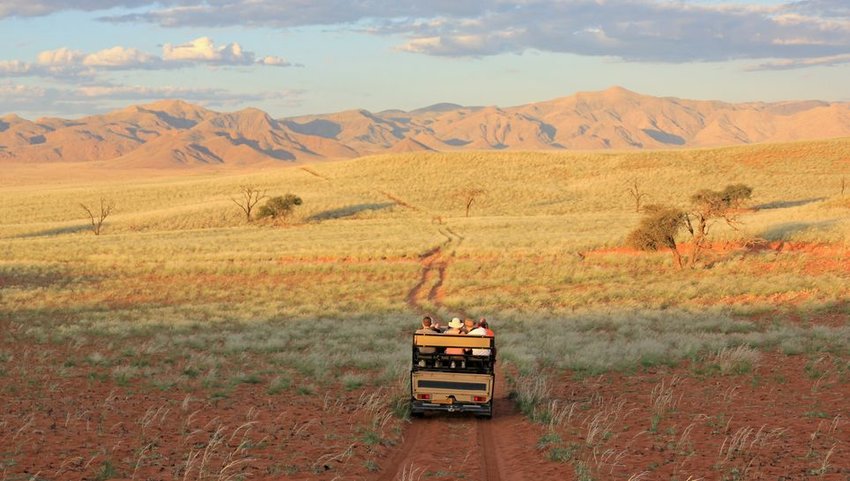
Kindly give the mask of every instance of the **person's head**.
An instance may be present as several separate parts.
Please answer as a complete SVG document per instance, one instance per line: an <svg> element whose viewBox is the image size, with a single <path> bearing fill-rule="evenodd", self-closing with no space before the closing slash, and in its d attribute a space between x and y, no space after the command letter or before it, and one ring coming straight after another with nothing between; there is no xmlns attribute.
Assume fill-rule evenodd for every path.
<svg viewBox="0 0 850 481"><path fill-rule="evenodd" d="M448 327L452 329L459 329L465 325L463 323L459 318L455 317L448 323Z"/></svg>
<svg viewBox="0 0 850 481"><path fill-rule="evenodd" d="M422 320L422 326L426 328L431 327L432 323L432 318L431 320L430 316L424 316Z"/></svg>
<svg viewBox="0 0 850 481"><path fill-rule="evenodd" d="M473 319L467 318L464 321L464 328L468 330L471 330L475 328L475 322Z"/></svg>
<svg viewBox="0 0 850 481"><path fill-rule="evenodd" d="M482 317L483 318L480 318L478 322L478 326L486 329L489 328L488 322L487 322L486 318Z"/></svg>

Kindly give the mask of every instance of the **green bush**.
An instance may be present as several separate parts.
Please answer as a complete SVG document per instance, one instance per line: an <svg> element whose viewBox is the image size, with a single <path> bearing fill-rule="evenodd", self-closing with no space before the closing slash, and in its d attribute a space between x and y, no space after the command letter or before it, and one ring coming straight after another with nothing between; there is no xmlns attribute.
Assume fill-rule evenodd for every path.
<svg viewBox="0 0 850 481"><path fill-rule="evenodd" d="M289 217L296 206L302 205L302 199L294 194L289 193L285 195L269 198L265 204L258 209L257 218L261 219L266 218L270 218L274 220L284 220Z"/></svg>

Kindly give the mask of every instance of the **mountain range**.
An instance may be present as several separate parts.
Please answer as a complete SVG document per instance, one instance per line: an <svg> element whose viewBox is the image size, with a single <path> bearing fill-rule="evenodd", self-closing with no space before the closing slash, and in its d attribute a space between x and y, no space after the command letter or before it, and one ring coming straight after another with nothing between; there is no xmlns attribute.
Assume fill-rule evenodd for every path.
<svg viewBox="0 0 850 481"><path fill-rule="evenodd" d="M660 149L717 146L850 136L850 103L814 101L731 103L641 95L618 86L603 91L581 93L553 100L512 107L470 107L445 103L410 111L390 110L372 113L363 109L277 119L254 107L226 114L178 100L160 101L78 119L43 118L31 121L12 114L0 117L0 162L23 162L28 163L105 161L112 166L158 168L217 164L245 165L347 158L380 153L422 151L490 150L499 149L531 151L541 150Z"/></svg>

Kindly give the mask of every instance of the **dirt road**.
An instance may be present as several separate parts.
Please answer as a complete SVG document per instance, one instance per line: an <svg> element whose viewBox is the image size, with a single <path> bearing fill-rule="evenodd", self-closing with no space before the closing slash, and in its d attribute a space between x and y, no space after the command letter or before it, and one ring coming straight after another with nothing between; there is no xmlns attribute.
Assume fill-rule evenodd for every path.
<svg viewBox="0 0 850 481"><path fill-rule="evenodd" d="M542 479L565 479L563 467L557 473L550 464L540 465L540 454L535 447L541 429L531 424L517 411L509 398L504 373L497 367L494 408L494 415L491 420L479 419L469 415L451 414L435 414L413 420L406 427L401 444L383 465L376 481L403 481L423 479L435 480L506 481L538 481ZM442 244L420 255L422 269L419 280L408 293L407 302L413 311L434 316L441 312L468 317L467 313L449 309L442 303L444 286L451 266L450 252L463 242L463 237L449 228L443 227L438 230L446 239Z"/></svg>

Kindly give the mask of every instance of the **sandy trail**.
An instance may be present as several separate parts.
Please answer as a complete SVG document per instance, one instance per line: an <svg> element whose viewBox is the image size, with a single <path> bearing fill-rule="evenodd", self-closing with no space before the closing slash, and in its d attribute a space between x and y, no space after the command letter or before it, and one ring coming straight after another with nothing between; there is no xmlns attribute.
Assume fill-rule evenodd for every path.
<svg viewBox="0 0 850 481"><path fill-rule="evenodd" d="M402 443L387 461L375 481L405 481L411 479L494 481L531 481L537 479L548 479L556 473L540 473L539 454L535 448L537 428L528 424L508 397L507 383L501 369L497 369L493 418L488 420L460 414L436 414L413 420L406 428ZM447 239L442 244L422 254L419 259L422 267L419 279L407 294L407 303L414 312L435 314L430 310L451 311L442 303L444 283L452 260L446 253L455 249L464 238L449 228L441 228L439 233ZM533 464L536 472L532 475L525 472ZM469 315L463 312L457 312L464 317Z"/></svg>

